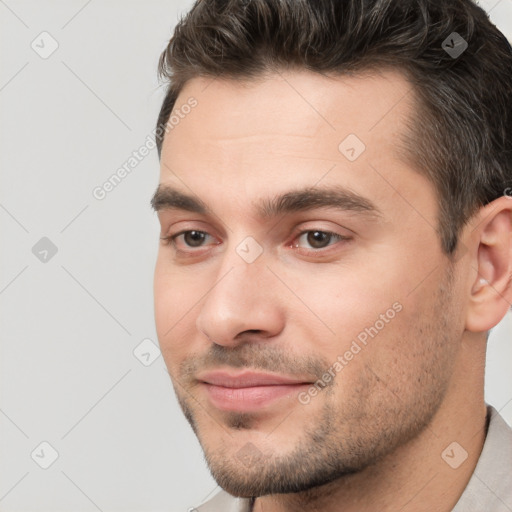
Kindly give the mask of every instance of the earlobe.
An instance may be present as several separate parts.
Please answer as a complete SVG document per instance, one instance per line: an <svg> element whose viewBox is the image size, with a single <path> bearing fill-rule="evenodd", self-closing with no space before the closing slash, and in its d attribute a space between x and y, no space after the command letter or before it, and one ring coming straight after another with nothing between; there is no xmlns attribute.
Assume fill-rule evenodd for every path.
<svg viewBox="0 0 512 512"><path fill-rule="evenodd" d="M479 222L474 234L478 245L475 258L471 263L475 277L471 287L466 320L466 329L473 332L480 332L487 331L496 325L504 316L511 305L512 299L512 200L505 196L499 198L482 208L478 216Z"/></svg>

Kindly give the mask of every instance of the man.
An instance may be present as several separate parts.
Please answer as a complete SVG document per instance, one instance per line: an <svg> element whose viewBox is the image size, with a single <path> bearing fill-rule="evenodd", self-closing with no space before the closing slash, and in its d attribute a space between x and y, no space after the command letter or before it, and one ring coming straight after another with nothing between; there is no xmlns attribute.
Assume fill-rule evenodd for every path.
<svg viewBox="0 0 512 512"><path fill-rule="evenodd" d="M151 202L161 222L161 239L155 275L156 322L160 345L180 404L203 448L209 468L223 491L196 509L201 512L222 511L458 511L512 511L512 432L496 410L484 403L484 371L487 335L509 310L512 297L512 50L505 38L471 0L202 0L181 20L160 60L160 74L170 81L156 127L161 166L160 184Z"/></svg>

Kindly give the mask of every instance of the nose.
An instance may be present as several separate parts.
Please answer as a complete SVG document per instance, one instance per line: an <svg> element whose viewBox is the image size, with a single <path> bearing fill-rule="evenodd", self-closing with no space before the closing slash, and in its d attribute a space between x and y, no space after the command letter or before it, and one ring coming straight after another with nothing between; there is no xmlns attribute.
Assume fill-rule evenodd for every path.
<svg viewBox="0 0 512 512"><path fill-rule="evenodd" d="M284 329L285 315L283 304L279 299L279 283L275 275L267 268L264 253L251 263L247 263L238 255L234 249L230 249L230 254L224 256L223 262L216 274L216 278L205 297L195 324L199 331L216 344L232 348L247 339L246 333L251 334L250 339L260 339L270 338L279 334Z"/></svg>

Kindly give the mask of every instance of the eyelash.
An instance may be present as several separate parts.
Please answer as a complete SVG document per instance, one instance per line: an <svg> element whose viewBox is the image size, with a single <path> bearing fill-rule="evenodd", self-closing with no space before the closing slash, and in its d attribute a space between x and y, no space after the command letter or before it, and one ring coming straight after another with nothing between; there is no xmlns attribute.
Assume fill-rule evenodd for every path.
<svg viewBox="0 0 512 512"><path fill-rule="evenodd" d="M194 250L190 251L184 251L176 248L175 240L180 236L188 233L195 232L210 236L207 232L199 230L184 230L173 235L160 238L167 245L172 245L176 251L182 254L188 255L195 252ZM333 232L317 229L308 229L300 232L295 236L294 241L299 238L308 233L321 233L337 240L339 242L351 240L351 237L344 236ZM325 248L304 250L302 247L301 251L306 251L306 255L318 255L325 251L334 244L328 244ZM290 244L294 248L298 248L298 244Z"/></svg>

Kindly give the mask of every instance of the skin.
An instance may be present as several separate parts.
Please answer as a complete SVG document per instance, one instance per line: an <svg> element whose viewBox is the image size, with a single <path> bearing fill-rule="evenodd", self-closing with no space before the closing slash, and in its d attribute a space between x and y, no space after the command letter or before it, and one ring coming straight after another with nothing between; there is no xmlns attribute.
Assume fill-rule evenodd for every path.
<svg viewBox="0 0 512 512"><path fill-rule="evenodd" d="M400 139L416 102L407 81L397 70L332 78L305 71L276 72L248 84L230 80L198 78L189 81L178 98L176 110L193 95L199 105L166 135L162 149L160 183L200 199L209 209L203 214L162 207L158 211L162 238L190 229L208 233L197 247L185 236L160 244L154 282L156 323L161 349L179 401L202 446L214 478L232 495L256 497L253 511L338 510L341 502L345 511L450 511L460 497L476 465L485 437L484 368L487 331L503 318L512 300L510 277L512 273L512 200L504 196L481 208L460 234L461 250L453 265L443 252L436 232L438 205L433 185L400 156ZM256 411L229 412L215 407L197 376L206 369L269 371L314 382L350 349L353 340L397 303L402 307L307 405L293 391ZM253 203L295 188L343 186L370 200L381 211L377 217L327 207L288 213L273 219L261 219ZM351 132L363 140L367 149L352 163L337 148ZM250 235L264 251L253 263L247 263L236 251L237 246ZM455 470L440 455L455 440L469 455ZM321 246L300 231L334 232L350 240L329 239Z"/></svg>

